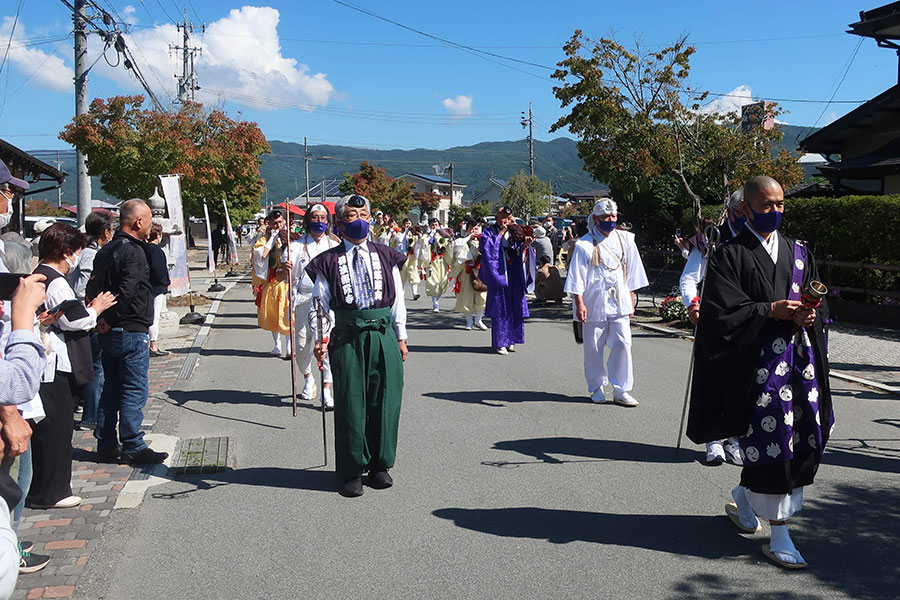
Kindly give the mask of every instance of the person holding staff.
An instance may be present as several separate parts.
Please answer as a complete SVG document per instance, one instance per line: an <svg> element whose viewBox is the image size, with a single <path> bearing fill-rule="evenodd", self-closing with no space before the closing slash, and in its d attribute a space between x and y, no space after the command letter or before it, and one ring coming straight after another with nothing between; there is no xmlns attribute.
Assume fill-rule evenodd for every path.
<svg viewBox="0 0 900 600"><path fill-rule="evenodd" d="M726 505L726 513L741 533L760 531L759 517L770 521L771 543L763 547L764 555L779 566L793 570L808 566L788 534L786 521L802 507L805 486L812 484L834 422L824 328L827 305L800 301L808 289L823 291L813 256L804 245L777 232L784 212L784 192L776 180L763 176L751 178L743 189L743 204L748 216L746 228L733 240L719 249L709 262L699 315L687 435L696 444L738 435L743 463L740 482L731 492L735 503Z"/></svg>
<svg viewBox="0 0 900 600"><path fill-rule="evenodd" d="M389 472L395 461L403 381L403 363L407 355L406 309L403 298L400 269L406 257L401 253L382 244L367 241L369 230L369 201L363 196L353 195L336 202L335 212L344 242L316 256L306 267L306 272L314 282L313 298L318 300L324 312L334 310L335 319L327 349L334 377L335 407L334 411L336 474L341 483L340 494L346 497L362 496L362 474L368 472L368 484L375 489L384 489L394 485ZM325 359L326 347L317 337L314 353L319 363Z"/></svg>

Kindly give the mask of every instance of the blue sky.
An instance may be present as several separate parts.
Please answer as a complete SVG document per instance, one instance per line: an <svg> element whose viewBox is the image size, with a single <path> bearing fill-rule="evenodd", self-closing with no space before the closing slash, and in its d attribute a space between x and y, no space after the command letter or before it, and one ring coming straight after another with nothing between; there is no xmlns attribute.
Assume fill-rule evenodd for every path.
<svg viewBox="0 0 900 600"><path fill-rule="evenodd" d="M553 139L546 129L562 114L546 70L500 60L492 62L361 13L330 0L281 1L249 5L213 0L97 0L98 4L132 25L128 43L151 87L165 104L174 94L176 62L166 45L178 37L173 24L187 2L189 20L207 22L207 33L195 32L194 43L204 48L198 63L199 101L223 104L230 115L258 122L268 139L333 143L382 148L444 147L524 137L518 114L533 101L537 139ZM860 38L843 33L860 11L878 6L878 1L757 2L587 1L542 2L470 1L447 3L398 0L355 0L355 4L411 27L460 43L535 63L553 65L562 57L561 46L577 27L596 37L614 32L625 43L639 35L646 44L664 44L687 32L698 51L692 62L692 84L714 92L769 98L828 100ZM22 4L8 58L0 75L0 136L23 149L65 148L55 136L73 116L72 47L70 13L60 0L3 0L0 10L0 57L7 46L17 8ZM868 99L897 82L897 55L865 39L834 99L839 101ZM140 92L138 85L124 69L107 66L99 40L92 35L90 61L100 58L90 76L90 97ZM826 124L857 105L784 102L784 121L799 125ZM721 102L741 102L740 98L725 98Z"/></svg>

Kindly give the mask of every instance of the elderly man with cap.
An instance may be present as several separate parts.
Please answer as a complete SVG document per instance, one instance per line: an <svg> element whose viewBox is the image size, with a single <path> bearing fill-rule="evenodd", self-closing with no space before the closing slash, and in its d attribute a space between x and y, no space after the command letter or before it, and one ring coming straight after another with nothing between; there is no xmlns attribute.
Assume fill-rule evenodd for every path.
<svg viewBox="0 0 900 600"><path fill-rule="evenodd" d="M388 470L394 466L403 386L403 362L407 357L406 309L403 296L400 269L406 258L401 252L382 244L367 241L369 230L369 202L364 196L353 195L337 201L335 212L344 242L316 256L306 267L306 272L314 282L313 297L318 298L324 311L333 310L335 317L327 351L333 370L335 397L334 413L336 473L341 483L339 493L347 498L363 495L362 474L368 471L368 484L375 489L389 488L394 482ZM314 353L320 362L324 359L326 348L322 342L316 341ZM314 330L319 326L313 316Z"/></svg>
<svg viewBox="0 0 900 600"><path fill-rule="evenodd" d="M632 233L616 229L618 207L612 199L597 201L592 210L589 233L576 243L567 275L565 291L573 297L574 319L583 324L584 356L584 370L592 402L601 403L606 401L603 386L609 383L613 389L613 402L621 406L634 407L640 404L629 393L633 386L633 372L631 348L630 316L634 314L634 291L649 284ZM604 365L604 351L607 345L610 349L608 361Z"/></svg>
<svg viewBox="0 0 900 600"><path fill-rule="evenodd" d="M512 210L506 206L500 206L496 214L496 222L484 231L480 240L480 251L482 259L479 277L488 288L485 309L485 315L491 318L492 346L501 356L515 350L515 345L525 342L524 319L529 316L526 295L526 290L529 284L525 262L527 249L531 243L530 238L523 241L511 239L509 228L514 222Z"/></svg>
<svg viewBox="0 0 900 600"><path fill-rule="evenodd" d="M705 231L694 237L697 241L691 244L691 248L680 279L680 288L683 304L687 307L690 321L696 326L699 320L700 298L700 284L705 274L708 259L714 248L710 247ZM743 206L743 190L739 189L731 194L726 211L727 221L718 227L718 246L736 237L742 230L746 221ZM739 466L742 464L737 438L731 438L711 441L706 443L706 462L710 465L719 465L726 461Z"/></svg>

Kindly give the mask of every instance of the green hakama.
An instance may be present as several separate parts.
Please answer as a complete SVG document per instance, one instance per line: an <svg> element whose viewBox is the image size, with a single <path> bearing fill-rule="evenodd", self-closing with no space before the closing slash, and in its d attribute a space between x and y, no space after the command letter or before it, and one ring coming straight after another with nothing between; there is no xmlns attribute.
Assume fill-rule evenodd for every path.
<svg viewBox="0 0 900 600"><path fill-rule="evenodd" d="M361 476L367 470L392 468L395 460L403 385L403 364L396 335L394 331L390 307L364 310L335 309L335 325L328 348L334 380L334 388L336 400L334 414L335 434L336 474L341 481Z"/></svg>

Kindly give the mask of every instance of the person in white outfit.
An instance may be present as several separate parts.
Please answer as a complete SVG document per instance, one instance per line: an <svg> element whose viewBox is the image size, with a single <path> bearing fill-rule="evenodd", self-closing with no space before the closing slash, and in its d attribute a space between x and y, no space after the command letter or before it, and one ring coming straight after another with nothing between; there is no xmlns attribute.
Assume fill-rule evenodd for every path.
<svg viewBox="0 0 900 600"><path fill-rule="evenodd" d="M589 232L576 243L567 276L565 291L573 297L574 320L583 323L584 357L584 370L592 402L605 403L604 385L612 383L614 403L631 408L640 404L629 393L633 386L633 372L631 346L630 316L634 313L634 291L649 284L632 233L616 229L617 207L612 199L598 201L593 207ZM609 360L604 364L604 347L610 347Z"/></svg>
<svg viewBox="0 0 900 600"><path fill-rule="evenodd" d="M483 322L487 292L482 281L476 280L480 266L480 259L479 240L482 232L480 223L470 219L465 225L465 235L453 242L450 250L451 262L450 276L456 281L454 291L457 295L455 310L464 314L466 319L465 330L479 329L484 330L489 329ZM477 284L479 289L474 289Z"/></svg>
<svg viewBox="0 0 900 600"><path fill-rule="evenodd" d="M304 228L306 233L297 240L291 242L283 257L283 267L292 269L295 346L295 360L304 377L304 385L300 397L305 400L315 400L317 392L312 366L313 350L316 342L313 330L309 322L311 307L311 298L315 282L305 273L305 268L313 258L325 251L340 244L339 238L327 233L331 224L327 208L322 204L312 204L304 216ZM334 403L332 388L332 376L328 359L326 353L323 363L322 379L323 389L323 399L326 409L333 409Z"/></svg>

